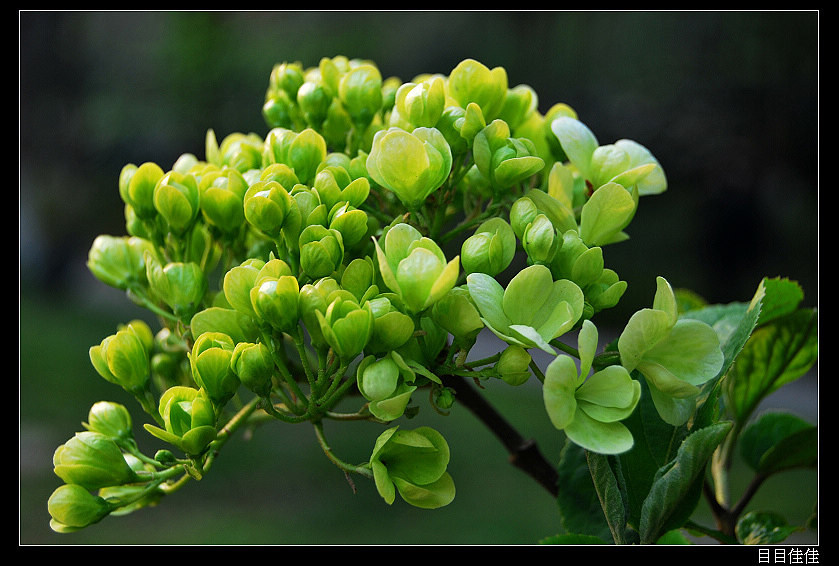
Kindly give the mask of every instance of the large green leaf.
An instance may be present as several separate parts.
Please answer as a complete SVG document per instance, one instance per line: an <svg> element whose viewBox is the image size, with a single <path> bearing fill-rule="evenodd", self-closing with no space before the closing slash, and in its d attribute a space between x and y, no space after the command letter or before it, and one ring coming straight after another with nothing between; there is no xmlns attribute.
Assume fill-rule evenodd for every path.
<svg viewBox="0 0 839 566"><path fill-rule="evenodd" d="M815 362L818 352L817 314L814 309L801 309L774 319L770 323L760 327L752 334L727 376L726 399L728 406L739 420L746 420L762 399L784 385L796 380L806 373Z"/></svg>
<svg viewBox="0 0 839 566"><path fill-rule="evenodd" d="M628 505L626 501L622 475L620 469L620 460L611 456L607 456L587 451L586 455L594 486L599 498L604 516L616 544L628 544L635 541L634 533L628 532L627 527Z"/></svg>
<svg viewBox="0 0 839 566"><path fill-rule="evenodd" d="M662 467L657 473L648 496L645 500L642 509L640 527L641 543L652 544L667 531L680 527L693 514L701 493L701 485L707 464L716 448L730 430L732 424L725 421L691 433L682 443L674 460Z"/></svg>
<svg viewBox="0 0 839 566"><path fill-rule="evenodd" d="M740 450L745 462L757 473L767 475L788 469L815 466L817 462L818 441L816 427L793 414L782 412L770 412L762 415L746 428L740 438Z"/></svg>
<svg viewBox="0 0 839 566"><path fill-rule="evenodd" d="M572 442L566 441L561 453L557 469L558 475L558 493L557 500L562 526L566 533L581 536L592 536L604 541L612 540L611 532L605 517L590 473L585 450Z"/></svg>

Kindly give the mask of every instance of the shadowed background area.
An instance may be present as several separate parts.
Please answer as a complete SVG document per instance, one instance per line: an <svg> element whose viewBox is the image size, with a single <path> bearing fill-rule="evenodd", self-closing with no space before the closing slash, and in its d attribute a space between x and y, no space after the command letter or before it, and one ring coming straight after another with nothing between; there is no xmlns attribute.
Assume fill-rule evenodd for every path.
<svg viewBox="0 0 839 566"><path fill-rule="evenodd" d="M51 469L52 451L80 427L91 404L102 399L129 402L90 368L86 350L131 317L146 316L121 294L98 283L85 268L87 252L96 235L126 233L116 181L123 164L154 161L166 169L185 151L203 157L205 131L214 129L219 139L233 132L268 132L260 112L272 65L290 60L314 67L322 57L343 56L373 60L384 75L408 80L425 72L448 74L464 57L506 68L511 86L524 83L536 89L543 113L556 101L570 104L603 144L628 137L650 148L668 175L669 191L643 200L629 231L631 240L605 249L606 263L630 283L620 306L602 317L619 328L630 313L651 303L656 275L666 276L675 287L689 287L713 303L750 299L762 276L785 276L801 282L808 306L818 303L818 12L467 12L20 12L20 306L21 542L25 544L193 544L352 543L529 544L558 531L558 516L551 498L507 463L503 449L466 413L431 418L453 446L453 475L462 477L452 506L432 513L382 503L370 482L358 483L356 495L320 452L309 429L258 430L250 443L234 442L206 479L179 492L157 508L106 521L76 535L60 536L49 531L46 498L59 483ZM526 433L539 439L550 459L558 454L547 417L527 408L540 403L537 390L488 393ZM336 427L332 437L348 460L366 460L377 429Z"/></svg>

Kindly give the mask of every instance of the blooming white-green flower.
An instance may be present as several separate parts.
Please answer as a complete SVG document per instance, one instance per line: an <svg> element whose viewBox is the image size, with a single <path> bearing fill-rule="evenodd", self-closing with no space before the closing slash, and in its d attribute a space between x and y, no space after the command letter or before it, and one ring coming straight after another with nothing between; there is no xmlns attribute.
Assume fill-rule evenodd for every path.
<svg viewBox="0 0 839 566"><path fill-rule="evenodd" d="M422 236L417 229L407 223L400 223L388 230L381 245L374 240L380 272L386 285L401 298L408 309L414 313L420 313L435 303L455 286L459 270L459 256L447 262L443 252L433 240Z"/></svg>
<svg viewBox="0 0 839 566"><path fill-rule="evenodd" d="M571 329L582 316L584 305L584 294L576 284L568 280L553 280L550 270L545 265L535 264L524 269L512 278L505 290L492 276L481 273L472 273L467 278L467 288L481 313L482 319L489 329L508 344L515 344L527 348L539 348L551 354L556 354L549 342Z"/></svg>
<svg viewBox="0 0 839 566"><path fill-rule="evenodd" d="M633 314L619 338L618 347L622 365L629 371L637 370L643 375L650 389L652 399L662 419L675 426L685 423L695 408L695 398L700 392L699 386L717 376L723 364L724 358L716 332L707 323L697 320L679 319L675 296L669 283L662 277L657 277L657 289L652 308L643 309Z"/></svg>
<svg viewBox="0 0 839 566"><path fill-rule="evenodd" d="M604 454L618 454L630 449L634 442L630 430L620 422L631 414L639 401L641 393L640 383L632 379L628 370L620 365L609 366L588 376L597 347L598 331L591 321L585 320L578 337L580 360L580 370L570 356L562 354L555 358L546 368L543 386L543 400L551 422L558 429L563 430L571 441L588 450Z"/></svg>

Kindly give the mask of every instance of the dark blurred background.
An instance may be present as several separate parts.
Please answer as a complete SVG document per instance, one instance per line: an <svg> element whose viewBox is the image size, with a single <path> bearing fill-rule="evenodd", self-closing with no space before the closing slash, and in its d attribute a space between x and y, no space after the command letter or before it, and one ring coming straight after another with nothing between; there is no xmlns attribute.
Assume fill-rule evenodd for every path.
<svg viewBox="0 0 839 566"><path fill-rule="evenodd" d="M122 165L153 160L166 169L185 151L203 158L205 132L212 127L220 139L233 132L268 132L260 112L272 65L288 60L315 67L320 59L337 55L374 60L384 75L408 80L424 72L447 73L465 57L507 69L510 86L526 82L538 92L542 112L558 101L571 105L604 145L625 136L650 148L668 174L668 192L643 199L626 242L606 248L606 262L630 284L619 308L609 314L616 325L652 301L655 275L664 275L675 287L689 287L714 303L750 299L762 276L784 276L801 282L808 306L818 304L818 70L819 12L207 12L19 12L20 132L20 288L21 542L26 544L191 543L532 543L559 530L553 502L507 464L502 450L466 415L452 415L449 441L471 447L452 466L463 468L458 497L449 509L430 513L383 505L367 483L354 495L314 446L310 431L259 431L252 443L225 453L211 476L164 502L160 508L110 520L73 536L58 536L47 529L46 498L59 483L51 471L52 450L79 428L92 401L123 399L90 369L86 351L129 317L144 315L121 294L99 284L85 269L86 253L97 234L125 234L117 181ZM523 401L498 398L524 420L529 434L549 433L549 422L520 409ZM335 444L354 441L360 436L335 429ZM359 441L362 461L371 443L366 435ZM252 471L248 478L237 473L245 460ZM489 500L497 513L480 508Z"/></svg>

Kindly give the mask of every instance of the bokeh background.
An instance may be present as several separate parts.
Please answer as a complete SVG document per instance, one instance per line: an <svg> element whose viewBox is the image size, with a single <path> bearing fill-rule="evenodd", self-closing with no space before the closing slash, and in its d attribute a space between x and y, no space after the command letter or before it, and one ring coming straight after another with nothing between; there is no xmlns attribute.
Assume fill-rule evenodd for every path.
<svg viewBox="0 0 839 566"><path fill-rule="evenodd" d="M146 316L121 294L98 283L85 269L86 253L97 234L125 234L117 181L122 165L153 160L166 169L185 151L203 157L205 132L212 127L219 139L233 132L267 133L260 111L272 66L287 60L315 66L321 58L339 55L373 60L384 75L408 79L425 72L447 73L465 57L507 69L511 86L526 82L538 92L542 112L558 101L570 104L603 144L627 137L648 146L664 166L670 186L665 194L644 199L630 229L631 240L606 249L606 262L631 284L619 307L607 315L616 326L652 300L655 274L666 276L675 287L689 287L714 303L750 299L762 276L784 276L801 282L808 306L818 303L819 203L819 12L259 12L19 12L20 162L20 543L26 544L531 544L559 530L556 508L545 492L507 463L503 448L464 411L431 419L453 446L452 472L459 481L456 502L442 510L423 513L398 502L389 507L379 499L371 482L357 482L356 493L319 452L310 429L272 427L226 449L209 476L174 495L157 508L110 520L71 536L50 532L45 501L59 482L51 470L52 451L80 427L91 404L102 399L130 402L91 369L86 350L131 317ZM538 390L486 392L554 460L560 449L539 404ZM789 504L789 521L802 521L817 494L817 474L806 471L788 476L798 487L794 498L783 484L765 486L755 503ZM365 461L378 430L359 426L329 431L333 446L349 460ZM777 402L817 421L817 379L813 373Z"/></svg>

